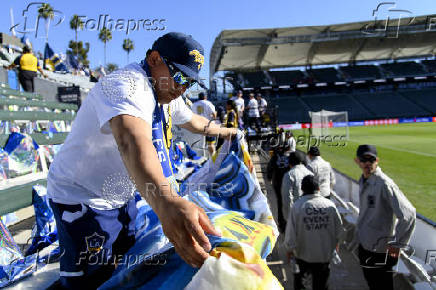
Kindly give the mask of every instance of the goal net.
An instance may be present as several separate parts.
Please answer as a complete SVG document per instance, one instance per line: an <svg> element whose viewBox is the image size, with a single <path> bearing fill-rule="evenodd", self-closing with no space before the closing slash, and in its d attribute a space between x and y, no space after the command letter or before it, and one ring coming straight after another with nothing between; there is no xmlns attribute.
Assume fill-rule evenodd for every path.
<svg viewBox="0 0 436 290"><path fill-rule="evenodd" d="M318 112L309 112L311 119L311 129L312 127L311 135L319 137L334 136L344 136L348 141L349 137L348 116L348 111L335 112L333 111L322 110Z"/></svg>

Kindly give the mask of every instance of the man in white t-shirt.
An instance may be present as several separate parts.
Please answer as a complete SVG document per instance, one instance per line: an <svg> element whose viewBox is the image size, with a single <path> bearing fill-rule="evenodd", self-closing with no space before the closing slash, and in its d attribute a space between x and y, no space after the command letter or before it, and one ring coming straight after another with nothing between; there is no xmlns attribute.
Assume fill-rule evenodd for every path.
<svg viewBox="0 0 436 290"><path fill-rule="evenodd" d="M257 130L261 129L260 128L259 112L258 107L258 103L255 97L254 93L250 93L249 96L249 101L247 106L249 119L249 126L251 127L254 125Z"/></svg>
<svg viewBox="0 0 436 290"><path fill-rule="evenodd" d="M267 106L267 101L262 97L261 93L257 93L256 97L258 104L259 108L259 112L260 116L264 116L262 115L266 112Z"/></svg>
<svg viewBox="0 0 436 290"><path fill-rule="evenodd" d="M212 121L217 118L216 117L216 112L215 107L211 102L207 100L207 95L206 97L205 93L201 92L198 96L199 100L193 104L192 109L193 112L206 118ZM208 150L211 157L215 152L215 148L216 138L212 136L206 136L206 143L208 147Z"/></svg>
<svg viewBox="0 0 436 290"><path fill-rule="evenodd" d="M242 120L245 108L245 103L243 97L243 93L240 89L237 93L236 97L234 97L230 100L232 100L235 102L238 112L238 125L240 129L243 129L243 124L244 126L243 120Z"/></svg>
<svg viewBox="0 0 436 290"><path fill-rule="evenodd" d="M165 234L183 260L193 266L199 267L208 256L211 246L205 233L219 235L202 209L182 198L177 193L175 179L172 175L169 150L171 141L169 124L174 123L194 133L228 137L236 133L236 129L222 128L209 122L206 118L192 113L180 97L194 81L199 82L198 74L204 62L203 47L190 36L180 33L168 33L156 40L141 64L133 63L102 78L89 93L78 112L71 131L62 148L55 158L49 171L47 193L55 216L62 255L60 263L60 282L64 288L96 288L111 276L117 257L124 254L135 242L134 233L136 213L134 194L136 189L153 209L161 223ZM93 259L89 261L90 254Z"/></svg>

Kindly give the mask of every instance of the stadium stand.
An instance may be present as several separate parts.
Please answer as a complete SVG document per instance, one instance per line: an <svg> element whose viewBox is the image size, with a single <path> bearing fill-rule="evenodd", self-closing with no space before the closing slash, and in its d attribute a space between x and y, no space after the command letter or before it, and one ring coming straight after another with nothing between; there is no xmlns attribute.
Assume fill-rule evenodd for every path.
<svg viewBox="0 0 436 290"><path fill-rule="evenodd" d="M68 134L68 131L78 109L77 105L52 102L42 100L42 95L20 92L9 88L7 84L0 84L0 145L3 147L8 140L11 128L17 129L24 133L28 133L39 146L49 146L63 143ZM32 186L39 184L46 185L47 167L41 150L39 151L38 168L36 172L32 172L27 174L1 180L0 185L0 215L4 214L32 205ZM54 122L60 124L59 128L63 129L66 131L48 132L49 124Z"/></svg>
<svg viewBox="0 0 436 290"><path fill-rule="evenodd" d="M398 94L393 92L379 92L377 93L361 93L353 95L356 100L363 106L375 115L373 116L377 118L402 117L422 116L430 114L426 111L425 111L410 101Z"/></svg>
<svg viewBox="0 0 436 290"><path fill-rule="evenodd" d="M269 99L269 104L278 106L279 110L278 115L280 122L288 123L295 122L309 122L310 120L308 113L310 109L299 97L293 96L282 96L279 98Z"/></svg>
<svg viewBox="0 0 436 290"><path fill-rule="evenodd" d="M380 66L384 71L387 77L400 77L415 76L426 75L426 73L423 66L420 64L416 62L412 61L408 61L406 62L400 62L394 63L380 64Z"/></svg>
<svg viewBox="0 0 436 290"><path fill-rule="evenodd" d="M312 76L314 81L317 82L322 82L331 83L339 81L343 81L343 79L338 76L338 72L335 68L331 67L327 67L329 68L323 68L307 70L307 73L311 76Z"/></svg>
<svg viewBox="0 0 436 290"><path fill-rule="evenodd" d="M436 60L423 60L420 62L424 65L428 72L432 73L436 73Z"/></svg>
<svg viewBox="0 0 436 290"><path fill-rule="evenodd" d="M265 72L261 71L256 71L258 72L250 72L242 73L242 76L244 81L245 87L252 88L256 88L264 86L271 86L270 82Z"/></svg>
<svg viewBox="0 0 436 290"><path fill-rule="evenodd" d="M353 65L351 66L344 66L340 67L340 70L348 81L357 80L370 80L383 78L378 67L374 65Z"/></svg>
<svg viewBox="0 0 436 290"><path fill-rule="evenodd" d="M299 83L305 79L306 78L304 74L301 70L292 70L290 71L270 71L268 72L271 77L273 81L274 85L279 86L294 85Z"/></svg>
<svg viewBox="0 0 436 290"><path fill-rule="evenodd" d="M348 95L344 94L335 94L326 96L322 95L306 96L302 97L302 100L307 104L308 104L312 111L328 110L329 111L348 111L348 116L349 120L362 120L374 117L370 112Z"/></svg>
<svg viewBox="0 0 436 290"><path fill-rule="evenodd" d="M433 115L436 115L436 89L432 88L434 89L427 89L413 90L401 91L400 94L404 97L418 105L425 108L430 113Z"/></svg>

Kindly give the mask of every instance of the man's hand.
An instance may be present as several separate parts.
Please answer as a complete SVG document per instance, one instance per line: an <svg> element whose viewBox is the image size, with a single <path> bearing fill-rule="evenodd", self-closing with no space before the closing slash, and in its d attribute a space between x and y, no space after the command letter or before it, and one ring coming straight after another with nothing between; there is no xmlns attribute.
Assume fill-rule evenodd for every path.
<svg viewBox="0 0 436 290"><path fill-rule="evenodd" d="M201 266L208 255L211 246L205 232L210 234L219 236L220 234L215 230L204 211L192 203L185 200L172 191L171 187L165 178L154 146L151 139L152 134L152 130L150 125L141 119L128 115L119 115L110 120L110 125L120 153L124 163L138 190L157 214L162 225L165 234L173 244L178 254L188 263L193 266ZM150 184L155 185L150 188Z"/></svg>
<svg viewBox="0 0 436 290"><path fill-rule="evenodd" d="M211 250L211 245L205 233L213 235L222 236L213 226L203 209L188 201L178 196L173 196L162 199L159 206L156 210L156 212L162 224L163 230L165 234L174 246L176 251L184 261L194 267L200 267L209 256L208 252Z"/></svg>

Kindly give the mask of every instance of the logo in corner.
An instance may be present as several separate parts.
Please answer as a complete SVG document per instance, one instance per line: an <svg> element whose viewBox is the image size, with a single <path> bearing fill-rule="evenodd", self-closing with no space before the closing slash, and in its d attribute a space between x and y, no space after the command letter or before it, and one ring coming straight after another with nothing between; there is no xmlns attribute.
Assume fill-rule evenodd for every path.
<svg viewBox="0 0 436 290"><path fill-rule="evenodd" d="M189 53L189 55L193 55L194 57L194 62L197 62L198 64L198 69L199 71L204 63L204 56L197 50L191 50Z"/></svg>
<svg viewBox="0 0 436 290"><path fill-rule="evenodd" d="M87 251L90 253L95 254L99 253L102 249L105 241L105 237L103 236L98 235L95 231L93 235L85 237L87 247Z"/></svg>

